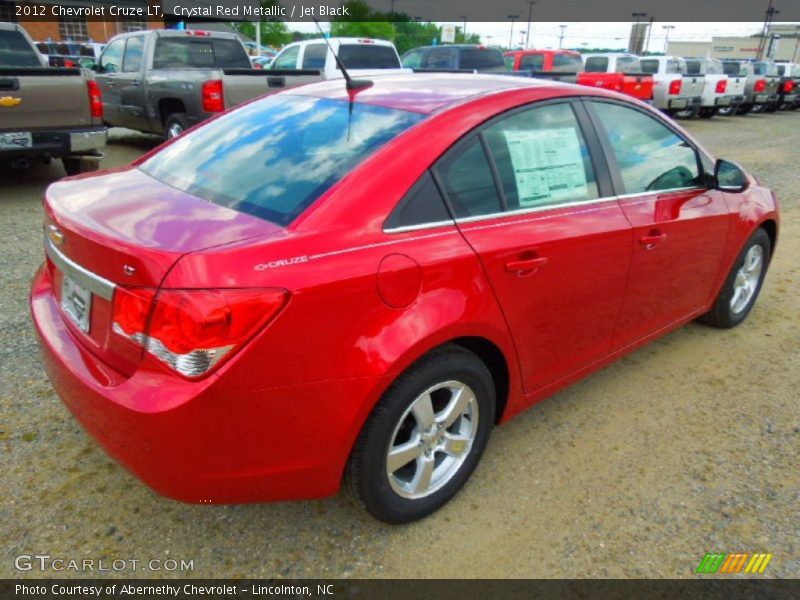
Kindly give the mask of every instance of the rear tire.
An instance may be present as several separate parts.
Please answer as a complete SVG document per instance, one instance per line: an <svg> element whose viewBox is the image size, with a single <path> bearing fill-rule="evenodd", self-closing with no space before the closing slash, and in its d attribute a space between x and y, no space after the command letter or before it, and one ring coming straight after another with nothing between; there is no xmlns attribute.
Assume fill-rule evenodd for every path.
<svg viewBox="0 0 800 600"><path fill-rule="evenodd" d="M351 490L375 518L390 524L405 524L422 518L441 508L462 488L477 465L487 444L495 418L495 391L491 375L484 363L472 353L456 345L447 345L433 351L419 360L396 379L373 410L359 435L346 470L346 481Z"/></svg>
<svg viewBox="0 0 800 600"><path fill-rule="evenodd" d="M185 113L173 113L167 117L164 127L164 138L167 140L177 137L190 127Z"/></svg>
<svg viewBox="0 0 800 600"><path fill-rule="evenodd" d="M766 110L766 105L764 104L756 104L752 105L752 113L757 114L764 113Z"/></svg>
<svg viewBox="0 0 800 600"><path fill-rule="evenodd" d="M741 115L745 115L749 113L753 109L754 105L752 104L747 104L743 103L741 104L740 104L736 111L736 114Z"/></svg>
<svg viewBox="0 0 800 600"><path fill-rule="evenodd" d="M693 107L681 110L677 110L673 113L676 118L686 120L695 119L700 112L700 107Z"/></svg>
<svg viewBox="0 0 800 600"><path fill-rule="evenodd" d="M714 108L701 108L699 113L699 117L705 119L710 119L714 117L717 113L718 109Z"/></svg>
<svg viewBox="0 0 800 600"><path fill-rule="evenodd" d="M61 159L64 169L68 176L72 176L99 170L99 160L86 160L79 157L65 157Z"/></svg>
<svg viewBox="0 0 800 600"><path fill-rule="evenodd" d="M718 328L732 328L745 320L759 295L771 256L771 244L769 236L764 229L758 228L744 245L717 297L711 310L699 319L705 323Z"/></svg>

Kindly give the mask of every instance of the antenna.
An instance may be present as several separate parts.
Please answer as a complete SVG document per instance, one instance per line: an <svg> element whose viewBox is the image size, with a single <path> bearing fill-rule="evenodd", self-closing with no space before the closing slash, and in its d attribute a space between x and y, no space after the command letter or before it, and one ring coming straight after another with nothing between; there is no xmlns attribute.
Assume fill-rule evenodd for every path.
<svg viewBox="0 0 800 600"><path fill-rule="evenodd" d="M353 79L347 71L345 66L338 56L337 52L333 48L328 38L324 33L319 23L315 17L313 20L334 57L338 67L342 72L346 83L346 87L351 102L353 102L356 94L361 90L371 87L374 83L370 80L360 79Z"/></svg>

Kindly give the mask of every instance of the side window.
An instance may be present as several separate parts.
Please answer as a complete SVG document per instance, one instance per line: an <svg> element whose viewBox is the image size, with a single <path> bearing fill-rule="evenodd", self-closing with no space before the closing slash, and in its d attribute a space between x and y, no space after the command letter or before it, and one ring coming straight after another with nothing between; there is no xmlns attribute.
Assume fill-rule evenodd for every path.
<svg viewBox="0 0 800 600"><path fill-rule="evenodd" d="M403 56L401 63L404 68L420 68L422 64L422 58L423 56L421 51L412 51Z"/></svg>
<svg viewBox="0 0 800 600"><path fill-rule="evenodd" d="M303 55L302 66L303 69L324 69L327 55L327 48L326 44L311 44L306 47Z"/></svg>
<svg viewBox="0 0 800 600"><path fill-rule="evenodd" d="M438 47L430 50L427 55L425 67L432 69L451 69L456 67L455 62L455 49Z"/></svg>
<svg viewBox="0 0 800 600"><path fill-rule="evenodd" d="M624 193L629 194L681 188L701 185L702 180L699 170L696 152L687 142L662 123L638 110L615 104L593 101L593 106L608 136L619 167L625 188Z"/></svg>
<svg viewBox="0 0 800 600"><path fill-rule="evenodd" d="M607 57L589 57L586 59L584 71L589 72L606 72L608 68L608 62L609 62Z"/></svg>
<svg viewBox="0 0 800 600"><path fill-rule="evenodd" d="M275 59L270 69L294 69L296 68L299 51L299 46L292 46L281 52Z"/></svg>
<svg viewBox="0 0 800 600"><path fill-rule="evenodd" d="M588 149L573 110L568 103L557 103L531 108L514 114L490 125L483 133L495 163L507 205L508 210L526 209L594 199L599 197L597 182Z"/></svg>
<svg viewBox="0 0 800 600"><path fill-rule="evenodd" d="M490 166L479 137L474 135L469 141L459 147L456 151L445 156L436 167L436 172L444 186L446 194L451 203L456 217L462 218L497 213L501 212L501 204Z"/></svg>
<svg viewBox="0 0 800 600"><path fill-rule="evenodd" d="M642 72L648 74L657 74L658 72L659 64L657 60L651 59L642 59L641 64Z"/></svg>
<svg viewBox="0 0 800 600"><path fill-rule="evenodd" d="M125 43L125 39L117 39L107 46L100 59L100 67L103 72L114 73L119 71L122 63L122 57Z"/></svg>
<svg viewBox="0 0 800 600"><path fill-rule="evenodd" d="M423 175L400 202L384 225L386 229L428 224L451 220L444 201L429 171L426 171Z"/></svg>
<svg viewBox="0 0 800 600"><path fill-rule="evenodd" d="M123 72L138 72L141 67L143 52L143 38L140 36L135 36L127 39L127 43L125 48L123 62Z"/></svg>

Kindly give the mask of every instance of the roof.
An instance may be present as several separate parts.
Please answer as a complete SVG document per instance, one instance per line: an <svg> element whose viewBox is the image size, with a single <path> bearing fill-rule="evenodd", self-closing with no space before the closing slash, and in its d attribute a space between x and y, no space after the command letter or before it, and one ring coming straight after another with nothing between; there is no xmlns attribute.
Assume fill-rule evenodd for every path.
<svg viewBox="0 0 800 600"><path fill-rule="evenodd" d="M431 113L467 99L513 89L536 87L568 87L568 84L508 75L433 73L416 73L373 76L369 78L373 83L371 87L357 92L356 101L364 103L424 113ZM336 79L304 86L285 92L291 94L299 94L324 98L347 100L348 96L343 79Z"/></svg>

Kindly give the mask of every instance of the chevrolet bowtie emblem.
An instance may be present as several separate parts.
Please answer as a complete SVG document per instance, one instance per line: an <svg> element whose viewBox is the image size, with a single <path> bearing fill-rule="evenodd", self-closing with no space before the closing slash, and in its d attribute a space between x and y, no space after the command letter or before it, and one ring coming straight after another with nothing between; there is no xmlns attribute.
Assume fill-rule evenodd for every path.
<svg viewBox="0 0 800 600"><path fill-rule="evenodd" d="M49 225L47 228L47 235L54 245L59 246L63 245L64 241L64 236L62 232L54 225Z"/></svg>
<svg viewBox="0 0 800 600"><path fill-rule="evenodd" d="M9 96L4 96L0 98L0 106L5 107L11 107L19 105L23 99Z"/></svg>

